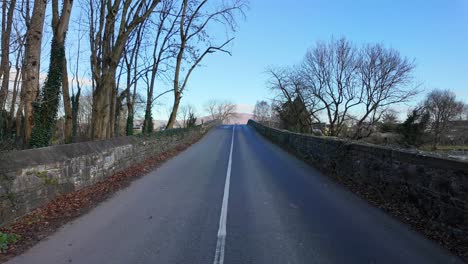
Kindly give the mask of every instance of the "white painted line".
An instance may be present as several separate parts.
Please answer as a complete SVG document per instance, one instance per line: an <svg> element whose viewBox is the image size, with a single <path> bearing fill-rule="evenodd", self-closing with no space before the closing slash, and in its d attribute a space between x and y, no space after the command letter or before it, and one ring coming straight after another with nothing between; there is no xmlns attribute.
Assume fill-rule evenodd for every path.
<svg viewBox="0 0 468 264"><path fill-rule="evenodd" d="M226 230L227 215L228 207L229 191L231 171L232 159L233 148L234 140L235 124L233 127L231 143L230 151L227 170L224 191L219 226L217 237L217 242L215 256L213 264L223 264L224 260L225 242L227 233Z"/></svg>

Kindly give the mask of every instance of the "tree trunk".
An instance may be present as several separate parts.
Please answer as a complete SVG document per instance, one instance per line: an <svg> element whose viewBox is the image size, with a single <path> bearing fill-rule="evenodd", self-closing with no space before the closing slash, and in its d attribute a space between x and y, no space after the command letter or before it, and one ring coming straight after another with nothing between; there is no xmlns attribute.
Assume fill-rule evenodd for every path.
<svg viewBox="0 0 468 264"><path fill-rule="evenodd" d="M76 141L76 138L78 134L78 120L79 102L80 98L81 88L78 83L77 92L77 93L71 97L71 101L72 119L72 137L73 141Z"/></svg>
<svg viewBox="0 0 468 264"><path fill-rule="evenodd" d="M114 120L114 136L119 136L121 135L120 130L120 118L122 107L122 97L120 96L118 96L116 100L115 115Z"/></svg>
<svg viewBox="0 0 468 264"><path fill-rule="evenodd" d="M46 81L43 87L40 95L34 103L34 116L35 126L33 127L30 140L29 145L33 147L44 147L50 144L54 132L55 124L55 120L57 115L59 104L59 96L62 83L62 76L65 53L64 42L59 42L56 36L54 36L52 42L49 69Z"/></svg>
<svg viewBox="0 0 468 264"><path fill-rule="evenodd" d="M9 83L10 67L9 54L10 56L10 38L11 34L14 11L16 3L16 0L11 0L9 5L7 1L3 1L3 13L4 11L2 25L1 48L1 59L0 66L2 74L3 79L2 80L2 85L0 91L0 106L2 110L4 108L8 92ZM6 15L5 13L6 9L8 4L8 11Z"/></svg>
<svg viewBox="0 0 468 264"><path fill-rule="evenodd" d="M55 14L55 21L53 18L54 35L56 35L58 42L63 46L63 50L65 50L65 36L68 29L71 14L71 10L73 5L73 0L63 0L62 10L59 17L58 0L53 0L53 11ZM72 113L70 100L69 85L67 66L67 61L65 52L64 51L62 71L61 75L62 79L62 91L64 108L65 116L65 120L64 137L65 143L72 143Z"/></svg>
<svg viewBox="0 0 468 264"><path fill-rule="evenodd" d="M114 130L116 119L115 121L116 111L116 107L117 89L115 84L115 80L113 83L113 85L111 91L110 105L109 122L109 127L107 131L107 135L106 138L112 138L114 135Z"/></svg>
<svg viewBox="0 0 468 264"><path fill-rule="evenodd" d="M168 125L167 123L166 129L172 129L174 126L176 121L177 115L177 113L179 106L181 98L181 96L180 92L175 92L174 95L174 101L172 110L171 114L169 118Z"/></svg>
<svg viewBox="0 0 468 264"><path fill-rule="evenodd" d="M128 113L126 125L126 135L129 136L133 135L133 131L134 113L134 108L133 104L129 103L127 103Z"/></svg>
<svg viewBox="0 0 468 264"><path fill-rule="evenodd" d="M127 112L126 131L126 135L128 136L133 135L133 131L134 113L134 101L132 97L134 97L134 95L130 93L130 79L128 79L127 84L128 89L126 94L127 110L128 114ZM133 92L135 93L136 91L134 90Z"/></svg>
<svg viewBox="0 0 468 264"><path fill-rule="evenodd" d="M4 133L8 133L9 127L7 120L2 120L4 115L1 112L5 106L8 93L10 72L10 65L9 61L10 49L10 40L13 18L14 11L16 3L16 0L11 0L9 5L7 1L3 1L2 27L1 46L1 56L0 67L2 79L2 83L0 91L0 141L2 141L4 137ZM3 128L3 124L7 124L7 126ZM8 12L6 12L7 4L8 6Z"/></svg>
<svg viewBox="0 0 468 264"><path fill-rule="evenodd" d="M35 0L30 25L28 29L26 37L25 52L23 65L24 69L22 79L23 77L24 103L24 144L29 144L32 128L34 125L33 112L33 108L32 104L36 97L39 89L39 81L40 59L43 30L47 0Z"/></svg>
<svg viewBox="0 0 468 264"><path fill-rule="evenodd" d="M158 0L150 1L101 1L100 11L99 15L91 10L90 32L91 58L93 77L95 84L95 90L93 93L93 105L91 134L92 140L99 140L108 138L113 135L113 128L109 125L113 124L114 112L110 105L116 103L111 101L112 95L112 89L116 88L115 83L116 70L126 44L131 33L139 25L145 22L160 1ZM98 19L94 20L94 15L101 16ZM115 26L117 22L121 25L116 28ZM93 4L90 0L90 5L92 10ZM94 28L97 22L97 32ZM132 14L131 18L128 14Z"/></svg>
<svg viewBox="0 0 468 264"><path fill-rule="evenodd" d="M69 84L67 66L67 61L65 57L64 60L64 64L62 72L62 91L63 101L65 116L65 127L64 131L65 137L65 143L67 144L72 142L73 136L72 131L73 125L72 108L70 100L69 89Z"/></svg>
<svg viewBox="0 0 468 264"><path fill-rule="evenodd" d="M21 51L21 46L17 54L16 59L16 63L15 70L16 70L13 87L13 93L12 100L10 108L10 121L14 120L15 116L15 108L18 94L19 90L19 80L21 77L21 66L20 68L21 56L22 52Z"/></svg>
<svg viewBox="0 0 468 264"><path fill-rule="evenodd" d="M49 69L46 81L42 90L41 95L34 106L34 116L35 126L32 131L29 145L36 147L43 147L49 145L54 134L55 124L60 99L59 97L61 88L65 89L64 96L67 100L65 106L67 113L68 129L65 140L67 144L71 139L71 114L68 88L67 67L65 51L65 34L68 28L72 4L72 0L63 0L63 4L61 14L59 12L58 0L52 0L52 20L53 36L51 49Z"/></svg>
<svg viewBox="0 0 468 264"><path fill-rule="evenodd" d="M20 92L20 102L16 111L15 122L15 140L17 144L21 144L24 139L24 133L23 135L24 129L23 130L24 125L23 114L25 93L23 89L24 88L22 85Z"/></svg>
<svg viewBox="0 0 468 264"><path fill-rule="evenodd" d="M181 95L181 91L179 91L179 85L180 71L186 42L184 41L183 32L182 34L183 30L181 27L181 46L177 55L175 71L173 83L174 91L174 101L172 110L167 124L166 129L172 129L174 126L176 121L178 108L180 103ZM184 11L186 7L186 2L184 2Z"/></svg>
<svg viewBox="0 0 468 264"><path fill-rule="evenodd" d="M152 94L153 93L148 93L148 97L151 94L151 97L149 97L147 99L146 107L145 111L145 115L144 120L142 132L148 134L153 132L154 130L154 125L152 119L152 115L151 110L152 112Z"/></svg>
<svg viewBox="0 0 468 264"><path fill-rule="evenodd" d="M7 127L11 134L12 129L14 125L13 125L15 114L15 108L18 94L19 84L20 72L18 68L20 67L17 67L16 70L15 77L13 85L13 89L11 105L10 106L8 123Z"/></svg>
<svg viewBox="0 0 468 264"><path fill-rule="evenodd" d="M110 115L110 107L112 94L115 84L115 79L116 67L113 66L108 68L106 72L104 72L100 81L96 83L96 87L95 91L93 95L93 110L92 119L91 138L94 140L100 140L107 139L110 134L108 130L113 128L109 126L112 117Z"/></svg>

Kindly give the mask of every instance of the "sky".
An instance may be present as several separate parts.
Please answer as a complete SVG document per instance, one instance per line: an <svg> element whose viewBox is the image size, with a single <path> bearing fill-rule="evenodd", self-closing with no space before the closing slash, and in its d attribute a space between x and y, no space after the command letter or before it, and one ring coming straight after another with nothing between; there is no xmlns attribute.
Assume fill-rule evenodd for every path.
<svg viewBox="0 0 468 264"><path fill-rule="evenodd" d="M308 48L312 47L317 41L327 41L332 37L345 37L357 45L369 43L381 43L388 47L398 50L403 55L416 61L415 79L426 92L432 89L449 89L456 93L458 98L468 103L468 0L289 0L251 0L247 11L245 20L241 20L231 48L232 56L221 53L215 53L205 59L202 66L193 73L183 98L182 104L193 104L199 114L203 115L203 104L210 99L227 99L239 105L238 112L250 112L257 100L273 98L266 84L268 76L265 72L269 66L290 66L300 62ZM170 102L160 107L156 114L157 120L166 118ZM425 97L423 93L413 99L413 104ZM409 106L402 105L401 110Z"/></svg>

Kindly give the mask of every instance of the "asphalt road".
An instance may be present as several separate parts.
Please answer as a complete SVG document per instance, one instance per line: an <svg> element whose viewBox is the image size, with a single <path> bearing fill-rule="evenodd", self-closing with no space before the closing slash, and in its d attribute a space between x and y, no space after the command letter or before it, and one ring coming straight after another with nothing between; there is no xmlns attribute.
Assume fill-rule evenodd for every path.
<svg viewBox="0 0 468 264"><path fill-rule="evenodd" d="M8 263L87 263L91 264L106 263L181 263L185 264L206 263L244 264L305 263L462 263L457 259L436 245L332 181L308 165L292 156L264 139L248 126L220 126L212 131L200 141L187 150L101 204L87 214L66 225L57 232L22 255L13 259Z"/></svg>

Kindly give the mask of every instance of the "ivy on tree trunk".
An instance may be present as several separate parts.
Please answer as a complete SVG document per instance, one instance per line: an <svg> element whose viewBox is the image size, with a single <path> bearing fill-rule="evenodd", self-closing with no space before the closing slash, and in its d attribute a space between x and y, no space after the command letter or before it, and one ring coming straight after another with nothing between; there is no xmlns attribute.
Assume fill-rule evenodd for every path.
<svg viewBox="0 0 468 264"><path fill-rule="evenodd" d="M145 117L142 130L142 133L147 134L149 134L153 132L154 130L154 125L152 121L151 107L150 110L145 111Z"/></svg>
<svg viewBox="0 0 468 264"><path fill-rule="evenodd" d="M56 120L59 102L59 98L62 81L62 68L64 64L65 54L64 42L60 43L54 35L52 41L49 70L47 79L39 96L33 104L34 114L33 112L34 124L31 136L30 143L30 147L44 147L49 145L52 138Z"/></svg>
<svg viewBox="0 0 468 264"><path fill-rule="evenodd" d="M77 93L72 95L71 99L72 117L72 136L73 140L75 140L77 136L78 132L78 119L79 103L81 90L79 87Z"/></svg>
<svg viewBox="0 0 468 264"><path fill-rule="evenodd" d="M129 112L128 115L126 126L126 135L129 136L133 135L133 122L134 118L133 114Z"/></svg>

